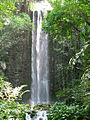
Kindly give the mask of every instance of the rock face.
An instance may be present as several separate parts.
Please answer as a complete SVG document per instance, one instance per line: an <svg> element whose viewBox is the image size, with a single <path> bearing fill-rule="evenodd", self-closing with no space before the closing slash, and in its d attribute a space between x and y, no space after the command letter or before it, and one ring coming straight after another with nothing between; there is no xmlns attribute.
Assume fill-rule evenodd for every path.
<svg viewBox="0 0 90 120"><path fill-rule="evenodd" d="M8 58L7 65L6 76L7 76L9 81L15 86L18 86L23 84L27 84L29 89L30 89L30 85L31 77L30 79L31 73L31 63L30 65L31 61L31 43L30 45L31 41L30 35L29 33L25 33L25 35L24 39L20 40L10 48L9 47L8 54Z"/></svg>
<svg viewBox="0 0 90 120"><path fill-rule="evenodd" d="M53 41L50 35L49 36L49 50L48 54L49 58L49 76L50 80L49 84L50 94L50 102L54 101L56 99L55 94L55 86L54 88L55 85L54 84L56 79L55 78L55 60L54 53L55 55L54 48Z"/></svg>

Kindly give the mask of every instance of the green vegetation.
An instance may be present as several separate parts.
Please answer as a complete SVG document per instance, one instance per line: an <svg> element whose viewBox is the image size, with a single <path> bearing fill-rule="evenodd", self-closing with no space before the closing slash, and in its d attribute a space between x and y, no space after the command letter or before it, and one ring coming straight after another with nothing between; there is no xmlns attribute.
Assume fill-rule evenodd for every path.
<svg viewBox="0 0 90 120"><path fill-rule="evenodd" d="M0 120L24 120L27 112L30 112L30 106L31 105L22 103L22 97L24 93L29 92L31 92L27 90L25 91L21 90L27 85L22 85L19 87L15 87L15 89L9 81L5 76L5 71L7 68L7 63L6 59L8 59L8 50L9 48L17 43L21 40L23 41L24 39L24 35L28 32L26 31L30 32L31 28L31 22L30 18L26 13L22 13L15 15L17 13L16 9L15 4L17 1L18 0L13 1L9 0L0 0Z"/></svg>
<svg viewBox="0 0 90 120"><path fill-rule="evenodd" d="M90 52L90 39L89 41L90 35L90 20L89 22L90 11L89 0L56 0L54 1L50 0L51 6L52 4L53 10L50 12L48 12L43 23L43 31L44 31L50 34L52 45L52 53L53 53L51 57L50 62L53 63L53 71L54 91L56 95L56 99L58 102L51 106L49 104L40 106L41 105L36 105L33 109L37 110L42 108L42 110L47 110L50 106L50 110L47 116L48 116L48 120L89 120L90 118L89 114L90 112ZM20 99L21 101L22 96L25 92L22 91L23 86L13 88L12 84L8 82L4 79L5 71L7 67L6 63L8 60L8 49L12 47L14 45L18 44L19 41L24 41L26 36L29 37L30 31L31 33L31 28L32 26L30 18L27 13L28 13L27 4L27 0L22 3L24 12L27 12L25 13L21 13L17 14L17 8L15 7L15 3L19 1L17 0L0 0L0 77L0 120L6 120L15 119L23 120L25 116L25 115L30 109L30 105L20 104ZM19 6L19 9L21 9L22 6ZM64 103L61 102L64 101Z"/></svg>
<svg viewBox="0 0 90 120"><path fill-rule="evenodd" d="M86 112L85 109L82 109L84 108L79 105L74 105L72 104L68 106L69 105L66 105L63 103L56 102L50 109L50 113L46 116L48 116L48 120L84 120L82 119L87 120L89 120L89 117L88 117Z"/></svg>
<svg viewBox="0 0 90 120"><path fill-rule="evenodd" d="M7 19L4 23L2 30L0 33L0 40L1 50L5 50L6 48L10 48L10 47L18 42L22 39L23 42L25 32L30 32L32 24L31 23L30 17L26 14L24 13L22 13L16 16L14 15L12 16L7 18Z"/></svg>
<svg viewBox="0 0 90 120"><path fill-rule="evenodd" d="M40 104L36 105L32 108L35 110L49 110L49 109L51 105L52 104Z"/></svg>
<svg viewBox="0 0 90 120"><path fill-rule="evenodd" d="M25 116L25 112L26 113L30 111L30 105L26 104L27 105L23 104L20 104L19 101L21 98L23 94L22 88L26 86L23 85L19 87L13 88L11 84L12 83L6 82L1 76L0 78L0 120L8 120L12 119L16 120L14 119L24 120Z"/></svg>
<svg viewBox="0 0 90 120"><path fill-rule="evenodd" d="M0 0L0 30L1 30L3 26L3 22L7 19L6 18L13 15L13 11L16 9L15 6L15 2L13 2L10 0Z"/></svg>
<svg viewBox="0 0 90 120"><path fill-rule="evenodd" d="M65 103L64 105L56 104L55 105L51 107L50 112L48 116L48 119L57 120L57 119L62 120L80 120L85 119L85 120L89 119L88 116L90 108L90 59L89 61L90 56L89 51L90 53L90 44L89 37L90 28L89 30L90 24L89 18L90 12L89 1L87 0L63 0L58 0L54 1L50 1L51 5L53 6L53 10L46 15L45 20L43 23L43 30L48 33L50 34L52 40L53 48L53 57L52 57L54 65L54 84L56 96L58 101L64 101ZM79 104L78 108L77 104ZM72 104L74 103L75 105Z"/></svg>

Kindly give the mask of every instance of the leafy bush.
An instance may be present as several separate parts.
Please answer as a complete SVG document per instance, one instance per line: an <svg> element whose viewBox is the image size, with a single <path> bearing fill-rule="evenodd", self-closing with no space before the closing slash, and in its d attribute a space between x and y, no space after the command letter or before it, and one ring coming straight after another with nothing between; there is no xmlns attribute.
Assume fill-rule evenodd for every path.
<svg viewBox="0 0 90 120"><path fill-rule="evenodd" d="M15 5L15 1L7 0L0 0L0 31L2 29L3 25L3 19L4 19L8 16L12 16L13 15L13 11L16 11Z"/></svg>
<svg viewBox="0 0 90 120"><path fill-rule="evenodd" d="M72 104L69 106L65 105L64 103L56 102L50 109L50 111L47 116L48 118L48 120L80 120L84 119L85 120L89 120L89 116L86 114L85 109L78 105L74 105Z"/></svg>
<svg viewBox="0 0 90 120"><path fill-rule="evenodd" d="M62 90L60 90L57 92L56 93L56 97L60 100L65 100L63 101L67 104L77 103L81 103L82 97L84 95L84 91L83 93L84 89L83 89L78 85L76 85L71 88L66 88Z"/></svg>
<svg viewBox="0 0 90 120"><path fill-rule="evenodd" d="M30 111L30 107L27 103L27 105L23 104L18 103L20 102L10 101L6 101L0 100L0 120L17 120L15 119L20 120L24 120L25 114Z"/></svg>
<svg viewBox="0 0 90 120"><path fill-rule="evenodd" d="M4 81L2 77L0 77L0 99L4 100L13 101L18 99L22 97L23 93L22 89L24 88L22 87L26 87L26 85L22 85L19 87L17 87L13 88L12 84L10 82ZM28 93L28 90L27 91Z"/></svg>
<svg viewBox="0 0 90 120"><path fill-rule="evenodd" d="M0 52L3 48L3 50L6 48L8 48L17 43L21 40L23 41L24 40L28 38L25 38L25 34L30 32L31 30L32 25L31 20L29 16L30 15L28 15L24 13L20 13L22 14L15 16L17 15L10 16L12 17L7 17L7 18L4 22L4 24L2 30L1 32L0 30L0 44L1 48Z"/></svg>
<svg viewBox="0 0 90 120"><path fill-rule="evenodd" d="M85 71L81 79L82 80L81 85L82 89L85 89L83 99L82 98L83 104L86 108L89 113L90 111L90 67L89 65L86 71Z"/></svg>
<svg viewBox="0 0 90 120"><path fill-rule="evenodd" d="M20 120L24 120L25 114L30 111L30 105L26 104L25 106L25 104L21 104L18 102L21 97L26 91L24 93L22 90L23 87L25 87L25 85L23 85L19 87L13 88L14 87L10 84L12 83L6 82L1 76L0 79L0 120L17 120L15 119Z"/></svg>

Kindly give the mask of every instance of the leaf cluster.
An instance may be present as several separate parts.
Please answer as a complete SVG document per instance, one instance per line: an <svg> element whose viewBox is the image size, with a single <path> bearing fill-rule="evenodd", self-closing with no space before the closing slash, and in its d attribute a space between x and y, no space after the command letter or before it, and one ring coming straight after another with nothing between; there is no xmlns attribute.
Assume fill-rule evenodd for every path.
<svg viewBox="0 0 90 120"><path fill-rule="evenodd" d="M21 104L18 102L16 101L19 101L21 98L24 92L22 90L23 87L25 87L25 85L23 85L19 87L13 88L14 87L10 84L12 83L6 82L0 75L0 120L14 120L18 119L20 120L24 120L25 114L30 111L30 105L26 104L25 106L25 104Z"/></svg>
<svg viewBox="0 0 90 120"><path fill-rule="evenodd" d="M8 48L14 44L15 44L21 39L25 39L23 38L26 31L27 33L27 31L30 32L31 30L32 25L31 22L29 15L25 14L26 13L21 13L21 14L17 16L15 15L7 18L5 22L4 21L4 25L2 31L0 33L0 45L3 50L6 48Z"/></svg>
<svg viewBox="0 0 90 120"><path fill-rule="evenodd" d="M72 104L68 106L69 105L65 105L65 104L60 102L56 102L50 109L50 111L47 116L48 118L48 120L83 120L81 119L89 120L89 115L88 117L85 111L86 110L82 108L84 107L80 107L82 106Z"/></svg>
<svg viewBox="0 0 90 120"><path fill-rule="evenodd" d="M18 103L20 102L11 101L11 102L0 100L0 120L16 120L16 119L20 120L24 120L25 116L25 115L28 111L29 113L30 107L27 103L27 105L23 104Z"/></svg>
<svg viewBox="0 0 90 120"><path fill-rule="evenodd" d="M13 11L15 11L16 10L15 5L15 1L7 0L0 0L0 31L2 29L3 25L3 20L7 19L5 18L11 16L13 15Z"/></svg>
<svg viewBox="0 0 90 120"><path fill-rule="evenodd" d="M88 3L83 1L82 3L82 1L70 0L65 0L62 4L62 1L60 0L52 2L51 3L54 9L49 13L47 15L43 24L43 30L47 31L48 32L52 35L53 38L56 38L60 36L60 35L69 38L71 37L70 33L72 32L70 31L77 31L83 38L88 39L89 39L89 25L90 27L89 21L89 17L90 9ZM87 30L85 30L85 27L87 27Z"/></svg>
<svg viewBox="0 0 90 120"><path fill-rule="evenodd" d="M82 69L83 71L82 73L86 70L90 63L89 57L90 58L89 52L90 50L90 46L89 41L87 44L87 41L79 52L75 54L75 56L70 59L69 64L73 69L74 65L79 64L80 66L79 65L78 69ZM82 68L81 67L82 65Z"/></svg>
<svg viewBox="0 0 90 120"><path fill-rule="evenodd" d="M22 89L28 85L22 85L19 87L15 87L14 89L11 83L6 81L0 76L0 98L1 100L14 101L22 97L23 93Z"/></svg>

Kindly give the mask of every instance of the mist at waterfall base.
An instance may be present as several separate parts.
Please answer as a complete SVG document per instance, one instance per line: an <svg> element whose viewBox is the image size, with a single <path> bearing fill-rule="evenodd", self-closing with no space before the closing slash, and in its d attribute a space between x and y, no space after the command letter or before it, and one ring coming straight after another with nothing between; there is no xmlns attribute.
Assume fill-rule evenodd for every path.
<svg viewBox="0 0 90 120"><path fill-rule="evenodd" d="M29 114L26 113L26 120L47 120L47 115L46 117L47 112L45 111L38 111L34 117L32 119Z"/></svg>

